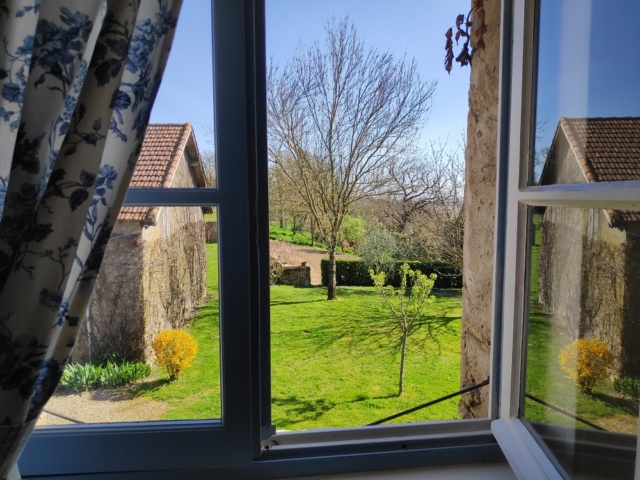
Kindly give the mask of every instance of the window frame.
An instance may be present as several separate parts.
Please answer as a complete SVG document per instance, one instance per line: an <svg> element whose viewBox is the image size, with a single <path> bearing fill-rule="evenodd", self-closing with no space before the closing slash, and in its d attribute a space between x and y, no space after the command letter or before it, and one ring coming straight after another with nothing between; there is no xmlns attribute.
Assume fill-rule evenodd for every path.
<svg viewBox="0 0 640 480"><path fill-rule="evenodd" d="M499 417L492 424L492 431L518 479L559 479L568 477L542 439L521 417L524 398L527 312L530 270L528 248L531 206L555 206L559 207L640 209L640 181L610 182L539 186L529 185L533 160L533 140L535 136L535 119L533 113L535 109L537 72L537 24L539 0L513 0L513 37L511 64L510 115L508 130L502 130L508 137L508 159L501 159L499 177L507 177L499 186L498 198L506 202L506 225L504 230L505 240L502 288L503 305L501 374L502 386L498 401ZM606 443L599 438L601 446Z"/></svg>
<svg viewBox="0 0 640 480"><path fill-rule="evenodd" d="M122 478L168 478L216 474L237 478L276 478L314 474L332 474L356 471L509 460L519 478L560 478L557 470L518 417L522 384L523 322L526 261L523 205L535 203L588 206L635 203L640 210L640 181L609 188L602 185L527 187L521 176L529 154L526 149L531 133L530 113L533 72L533 36L534 0L503 0L501 17L497 195L496 205L490 399L489 418L276 433L270 418L268 247L266 117L264 0L212 0L213 21L215 122L219 189L130 189L126 205L179 206L214 206L218 207L220 258L221 375L223 419L215 420L82 425L36 429L20 462L23 475L89 474Z"/></svg>

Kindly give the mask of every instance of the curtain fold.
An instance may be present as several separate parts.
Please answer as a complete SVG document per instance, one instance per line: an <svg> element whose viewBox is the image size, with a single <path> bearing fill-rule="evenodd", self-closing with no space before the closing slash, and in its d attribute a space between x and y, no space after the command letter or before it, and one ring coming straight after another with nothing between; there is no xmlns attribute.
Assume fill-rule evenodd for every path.
<svg viewBox="0 0 640 480"><path fill-rule="evenodd" d="M0 215L0 479L15 474L15 461L39 414L57 386L72 351L110 235L130 181L173 37L182 0L0 0Z"/></svg>

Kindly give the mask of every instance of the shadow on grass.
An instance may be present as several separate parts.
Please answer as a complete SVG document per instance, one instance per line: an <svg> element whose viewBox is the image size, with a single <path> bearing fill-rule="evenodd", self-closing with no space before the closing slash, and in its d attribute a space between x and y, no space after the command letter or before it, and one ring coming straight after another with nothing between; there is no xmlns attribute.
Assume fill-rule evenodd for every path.
<svg viewBox="0 0 640 480"><path fill-rule="evenodd" d="M272 407L279 407L286 417L293 417L296 419L286 418L279 418L277 421L278 427L286 428L293 425L305 422L317 420L332 409L339 405L357 403L365 401L372 400L396 398L393 394L382 396L371 397L364 394L359 394L352 400L337 402L329 402L323 399L313 400L305 400L301 399L296 395L285 397L274 397L272 400Z"/></svg>
<svg viewBox="0 0 640 480"><path fill-rule="evenodd" d="M627 413L634 416L638 416L638 402L633 400L628 399L619 397L615 397L601 392L594 392L590 395L593 399L598 400L614 408L618 409Z"/></svg>
<svg viewBox="0 0 640 480"><path fill-rule="evenodd" d="M397 321L390 318L380 320L370 317L323 327L321 331L316 331L305 337L311 340L312 344L306 343L309 356L320 353L333 344L343 341L347 348L361 352L360 354L352 353L356 356L367 356L371 350L391 356L395 356L400 352L401 346L402 331ZM443 335L453 334L456 330L452 323L459 321L459 317L448 316L449 310L442 315L434 316L424 316L415 323L409 336L409 345L412 345L412 337L421 337L420 343L427 341L432 342L440 349L440 340ZM299 348L304 349L306 344L301 344Z"/></svg>
<svg viewBox="0 0 640 480"><path fill-rule="evenodd" d="M326 301L323 299L317 299L315 300L293 301L289 302L279 301L272 301L270 305L271 305L271 307L277 306L290 305L298 304L313 303ZM302 288L310 288L308 287L299 287Z"/></svg>
<svg viewBox="0 0 640 480"><path fill-rule="evenodd" d="M166 385L168 385L170 382L168 378L163 378L150 381L143 382L132 387L129 390L130 393L136 396L138 396L155 391Z"/></svg>

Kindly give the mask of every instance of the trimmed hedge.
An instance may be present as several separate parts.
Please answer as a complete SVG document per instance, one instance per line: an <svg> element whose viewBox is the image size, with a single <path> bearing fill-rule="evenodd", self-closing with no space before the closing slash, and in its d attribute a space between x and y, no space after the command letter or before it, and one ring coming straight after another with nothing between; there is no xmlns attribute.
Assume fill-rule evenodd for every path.
<svg viewBox="0 0 640 480"><path fill-rule="evenodd" d="M401 264L407 263L412 270L418 270L427 275L435 273L437 277L434 288L444 289L451 288L462 288L462 275L458 270L440 262L397 261L393 274L385 282L399 288L401 278L399 274ZM342 286L373 286L373 282L370 276L369 270L362 260L340 260L336 259L336 275L337 285ZM322 285L327 285L329 259L322 259L321 264Z"/></svg>

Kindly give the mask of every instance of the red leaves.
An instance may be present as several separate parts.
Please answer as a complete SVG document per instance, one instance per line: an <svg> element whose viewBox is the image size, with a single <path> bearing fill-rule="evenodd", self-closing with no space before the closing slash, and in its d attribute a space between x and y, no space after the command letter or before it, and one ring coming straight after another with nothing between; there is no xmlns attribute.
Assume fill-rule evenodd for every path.
<svg viewBox="0 0 640 480"><path fill-rule="evenodd" d="M456 46L461 38L465 39L460 52L455 59L462 66L471 65L474 54L477 49L485 49L484 35L487 31L487 27L485 20L484 0L472 0L472 6L470 11L466 16L462 14L457 15L455 22L456 31L455 36ZM448 29L445 35L446 39L445 48L446 53L444 63L446 71L450 74L452 67L454 57L453 46L453 27ZM477 28L471 32L475 38L474 44L470 50L469 46L471 39L470 29L472 29L473 23L471 18L473 12L476 16Z"/></svg>
<svg viewBox="0 0 640 480"><path fill-rule="evenodd" d="M445 70L450 74L454 57L453 50L452 32L452 28L449 28L445 35L446 39L446 43L445 48L446 52L445 59ZM457 37L456 40L457 42Z"/></svg>

